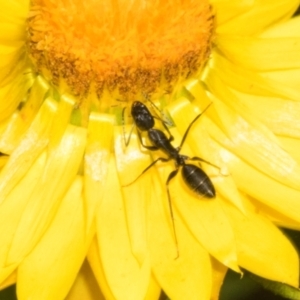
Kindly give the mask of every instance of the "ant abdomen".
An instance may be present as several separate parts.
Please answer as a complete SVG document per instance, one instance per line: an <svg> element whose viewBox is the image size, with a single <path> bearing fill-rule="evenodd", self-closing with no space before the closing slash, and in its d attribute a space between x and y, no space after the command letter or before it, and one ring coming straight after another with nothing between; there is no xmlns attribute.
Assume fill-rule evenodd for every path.
<svg viewBox="0 0 300 300"><path fill-rule="evenodd" d="M215 198L216 194L213 184L210 179L207 175L202 169L195 165L191 164L184 164L182 167L182 176L187 186L193 191L200 196L204 196L206 198Z"/></svg>

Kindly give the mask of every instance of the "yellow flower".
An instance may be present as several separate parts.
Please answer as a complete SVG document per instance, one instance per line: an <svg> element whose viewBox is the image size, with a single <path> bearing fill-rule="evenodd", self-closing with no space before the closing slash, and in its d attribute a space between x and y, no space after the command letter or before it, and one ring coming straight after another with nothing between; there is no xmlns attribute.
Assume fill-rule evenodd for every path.
<svg viewBox="0 0 300 300"><path fill-rule="evenodd" d="M0 264L0 284L2 288L16 281L18 299L76 299L76 287L85 284L82 278L86 278L95 298L116 299L157 299L162 288L171 299L217 299L222 280L228 268L238 272L243 268L263 277L297 287L299 278L299 257L293 246L275 225L300 229L300 158L298 150L300 133L299 112L300 45L299 18L291 18L298 5L298 1L229 1L219 0L149 1L125 0L103 1L56 1L28 0L1 1L0 62ZM203 163L202 167L211 179L216 189L216 198L208 200L189 191L180 173L169 184L171 207L168 201L166 182L174 167L173 162L157 164L131 184L153 160L164 155L158 151L147 151L142 147L136 134L132 133L128 147L124 146L124 131L129 134L131 120L129 114L132 101L138 99L150 106L149 97L175 125L170 130L175 139L171 145L178 145L188 126L201 111L210 106L191 128L180 154L200 157L218 167ZM94 276L86 263L79 273L86 256Z"/></svg>

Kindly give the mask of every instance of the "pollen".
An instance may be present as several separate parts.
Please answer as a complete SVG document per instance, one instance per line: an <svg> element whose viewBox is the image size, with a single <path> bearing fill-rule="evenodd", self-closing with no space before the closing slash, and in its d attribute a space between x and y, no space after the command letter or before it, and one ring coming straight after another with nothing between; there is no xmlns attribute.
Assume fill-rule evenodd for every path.
<svg viewBox="0 0 300 300"><path fill-rule="evenodd" d="M125 100L140 94L150 95L159 91L165 93L170 91L178 81L186 78L198 72L205 63L210 53L213 24L213 15L208 0L154 0L150 1L142 0L85 0L33 0L28 20L28 52L36 70L54 85L59 88L66 87L76 96L83 98L92 91L96 93L100 100L104 90L116 93Z"/></svg>

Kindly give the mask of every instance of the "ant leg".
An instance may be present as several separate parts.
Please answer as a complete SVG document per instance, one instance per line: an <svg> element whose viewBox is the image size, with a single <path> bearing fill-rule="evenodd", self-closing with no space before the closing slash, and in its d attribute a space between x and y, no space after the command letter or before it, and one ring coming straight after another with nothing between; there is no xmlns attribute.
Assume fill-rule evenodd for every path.
<svg viewBox="0 0 300 300"><path fill-rule="evenodd" d="M124 115L126 107L124 107L122 111L122 125L123 137L126 148L129 144L133 130L134 127L134 123L133 123L128 136L127 141L126 139L125 124L125 119Z"/></svg>
<svg viewBox="0 0 300 300"><path fill-rule="evenodd" d="M152 116L161 122L168 133L169 135L169 139L168 139L170 142L174 140L174 138L169 130L169 128L168 128L166 123L163 119L163 118L160 117L157 112L159 112L162 116L163 114L163 112L149 99L148 99L145 97L151 104L154 107L156 111L156 116Z"/></svg>
<svg viewBox="0 0 300 300"><path fill-rule="evenodd" d="M133 130L135 126L133 123L129 133L128 138L126 141L125 130L124 124L123 126L123 130L124 142L126 146L126 148L129 144Z"/></svg>
<svg viewBox="0 0 300 300"><path fill-rule="evenodd" d="M149 146L144 144L139 130L137 130L137 134L140 142L143 147L151 151L155 151L159 149L158 147L154 146Z"/></svg>
<svg viewBox="0 0 300 300"><path fill-rule="evenodd" d="M163 116L163 114L162 110L157 107L154 102L152 102L149 98L148 100L146 97L147 101L149 101L152 106L153 107L154 107L155 114L157 115L156 118L159 119L162 123L166 123L162 120L164 119L159 116L159 115ZM154 115L153 117L155 117Z"/></svg>
<svg viewBox="0 0 300 300"><path fill-rule="evenodd" d="M199 157L194 157L187 159L189 160L196 161L200 161L205 163L218 169L221 170L221 168L216 165L215 165L210 162L203 159Z"/></svg>
<svg viewBox="0 0 300 300"><path fill-rule="evenodd" d="M141 174L131 182L125 185L122 185L122 187L126 187L129 186L135 182L147 171L157 163L158 161L167 162L171 159L170 158L166 159L166 158L159 157L161 158L158 158L154 161L147 167L143 170Z"/></svg>
<svg viewBox="0 0 300 300"><path fill-rule="evenodd" d="M169 139L168 137L169 142L171 142L175 139L174 138L171 133L169 129L165 123L163 121L163 125L164 127L167 131L169 135Z"/></svg>
<svg viewBox="0 0 300 300"><path fill-rule="evenodd" d="M176 247L177 252L177 256L175 258L176 260L179 256L179 252L178 241L176 232L175 228L175 224L173 210L170 194L169 188L169 184L172 179L176 176L179 170L178 168L170 173L166 182L167 193L168 199L169 208L172 222L173 231Z"/></svg>
<svg viewBox="0 0 300 300"><path fill-rule="evenodd" d="M201 112L203 113L201 113L194 118L194 119L189 125L185 132L180 145L178 148L180 150L182 147L189 132L189 131L194 123L200 118L205 111L209 108L212 103L212 102Z"/></svg>

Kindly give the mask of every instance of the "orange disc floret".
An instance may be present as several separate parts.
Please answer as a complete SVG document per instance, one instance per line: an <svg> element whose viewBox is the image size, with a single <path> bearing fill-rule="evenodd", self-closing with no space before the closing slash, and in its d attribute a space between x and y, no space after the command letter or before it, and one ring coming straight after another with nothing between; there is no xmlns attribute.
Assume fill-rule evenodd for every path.
<svg viewBox="0 0 300 300"><path fill-rule="evenodd" d="M85 1L77 0L33 0L28 22L29 43L28 41L29 52L38 72L42 73L58 87L63 79L75 95L84 96L93 88L99 97L105 87L111 91L117 90L125 99L140 93L149 94L156 92L158 88L168 90L180 79L184 78L196 72L205 62L209 53L213 24L211 8L207 0L182 0L178 1L160 0L147 1L143 0L117 0L105 1L91 0Z"/></svg>

